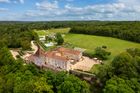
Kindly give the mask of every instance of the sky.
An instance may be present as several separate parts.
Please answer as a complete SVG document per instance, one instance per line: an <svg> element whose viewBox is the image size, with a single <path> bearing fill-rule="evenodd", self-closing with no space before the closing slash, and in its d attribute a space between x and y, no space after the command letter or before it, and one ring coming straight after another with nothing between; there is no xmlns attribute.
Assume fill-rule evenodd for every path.
<svg viewBox="0 0 140 93"><path fill-rule="evenodd" d="M74 20L103 20L129 21L136 21L140 20L140 0L0 0L0 21L55 21Z"/></svg>

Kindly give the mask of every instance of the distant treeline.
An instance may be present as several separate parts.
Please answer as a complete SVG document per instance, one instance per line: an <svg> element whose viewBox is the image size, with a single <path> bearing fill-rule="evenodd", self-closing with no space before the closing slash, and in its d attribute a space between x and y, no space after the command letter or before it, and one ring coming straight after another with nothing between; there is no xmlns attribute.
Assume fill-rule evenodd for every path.
<svg viewBox="0 0 140 93"><path fill-rule="evenodd" d="M21 48L25 50L30 49L31 43L30 45L31 40L33 40L38 39L38 38L37 34L33 31L34 29L39 30L43 30L53 28L67 27L71 26L73 22L20 22L22 21L15 22L17 21L13 22L10 22L6 21L8 22L1 21L0 24L0 46L4 45L8 47L9 48Z"/></svg>
<svg viewBox="0 0 140 93"><path fill-rule="evenodd" d="M89 23L89 22L86 24L84 24L80 26L73 26L70 32L72 33L85 34L93 35L106 36L113 37L117 38L131 41L138 42L140 43L140 22L101 22Z"/></svg>
<svg viewBox="0 0 140 93"><path fill-rule="evenodd" d="M0 40L1 44L3 43L9 47L10 48L18 48L22 47L24 49L30 49L30 41L38 38L36 33L33 31L34 29L38 30L42 30L54 28L62 28L69 27L71 28L70 32L72 33L85 34L96 35L113 37L122 39L131 41L140 42L140 22L136 21L131 22L121 21L123 22L118 22L112 21L114 22L102 21L64 21L42 22L22 22L18 21L20 22L0 22Z"/></svg>
<svg viewBox="0 0 140 93"><path fill-rule="evenodd" d="M39 30L45 30L53 28L58 28L69 27L73 27L75 25L79 26L82 25L87 24L87 22L77 21L78 22L72 21L67 21L51 22L30 22L14 21L15 22L11 21L1 21L0 24L0 46L4 45L10 48L21 48L25 50L30 49L30 41L38 38L36 33L33 31L34 29Z"/></svg>

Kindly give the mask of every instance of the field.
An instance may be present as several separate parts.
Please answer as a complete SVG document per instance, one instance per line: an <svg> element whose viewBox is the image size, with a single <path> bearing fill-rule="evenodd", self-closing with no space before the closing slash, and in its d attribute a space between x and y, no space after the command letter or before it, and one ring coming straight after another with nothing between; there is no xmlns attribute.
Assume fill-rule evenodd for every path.
<svg viewBox="0 0 140 93"><path fill-rule="evenodd" d="M43 30L35 30L36 33L40 36L42 36L53 33L63 33L64 34L69 32L70 28L58 28L60 29L55 29Z"/></svg>
<svg viewBox="0 0 140 93"><path fill-rule="evenodd" d="M110 60L111 59L118 54L124 51L126 50L124 49L133 48L140 48L140 44L138 43L131 42L127 41L114 38L109 37L97 36L90 35L76 34L66 34L65 38L65 42L68 42L74 45L75 46L80 47L86 49L88 50L86 51L92 51L97 47L103 46L103 45L107 46L108 50L113 54L110 56Z"/></svg>

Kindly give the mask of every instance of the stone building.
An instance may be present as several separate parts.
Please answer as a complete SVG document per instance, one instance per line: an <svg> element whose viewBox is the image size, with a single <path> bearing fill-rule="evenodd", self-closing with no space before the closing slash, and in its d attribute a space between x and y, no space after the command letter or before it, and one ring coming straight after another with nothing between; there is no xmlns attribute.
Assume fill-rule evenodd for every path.
<svg viewBox="0 0 140 93"><path fill-rule="evenodd" d="M38 65L42 66L45 65L50 65L54 67L54 68L58 68L60 69L70 71L68 70L72 69L73 62L77 62L81 59L82 55L82 52L76 50L60 47L62 48L58 48L52 51L47 52L43 51L39 46L38 49L38 50L35 54L28 58L31 63L31 61Z"/></svg>
<svg viewBox="0 0 140 93"><path fill-rule="evenodd" d="M75 61L79 61L80 60L82 56L82 52L76 50L60 47L62 48L58 48L57 51L58 51L64 56Z"/></svg>

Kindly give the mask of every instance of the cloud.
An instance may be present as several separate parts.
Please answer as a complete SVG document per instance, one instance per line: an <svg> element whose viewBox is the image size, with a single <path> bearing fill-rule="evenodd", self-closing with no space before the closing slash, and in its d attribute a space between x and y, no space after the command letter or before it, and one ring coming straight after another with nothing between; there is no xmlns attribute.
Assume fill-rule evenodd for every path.
<svg viewBox="0 0 140 93"><path fill-rule="evenodd" d="M34 11L28 11L26 14L26 16L43 17L46 18L51 17L55 18L54 17L60 18L58 17L72 19L70 18L77 19L87 19L87 20L109 18L113 17L119 13L119 12L124 11L125 7L126 7L125 4L124 4L120 2L109 4L103 4L93 5L89 5L82 7L77 7L73 5L69 4L67 4L63 7L65 8L61 8L58 3L59 3L58 1L50 2L46 1L44 2L36 3L36 6L38 10Z"/></svg>
<svg viewBox="0 0 140 93"><path fill-rule="evenodd" d="M118 0L118 2L125 4L126 8L125 7L124 12L130 12L135 13L133 12L138 13L140 12L140 5L139 7L140 3L140 0Z"/></svg>
<svg viewBox="0 0 140 93"><path fill-rule="evenodd" d="M24 3L24 0L0 0L0 3L18 3L18 2L22 4Z"/></svg>
<svg viewBox="0 0 140 93"><path fill-rule="evenodd" d="M0 12L5 12L9 10L6 8L0 8Z"/></svg>
<svg viewBox="0 0 140 93"><path fill-rule="evenodd" d="M7 0L0 0L0 3L9 3L11 1Z"/></svg>
<svg viewBox="0 0 140 93"><path fill-rule="evenodd" d="M48 2L49 1L46 1L39 3L37 1L36 5L38 9L49 10L59 9L58 8L58 1Z"/></svg>
<svg viewBox="0 0 140 93"><path fill-rule="evenodd" d="M20 0L18 1L22 4L24 4L24 0Z"/></svg>
<svg viewBox="0 0 140 93"><path fill-rule="evenodd" d="M38 20L140 20L140 0L118 0L115 2L110 3L94 4L93 5L91 4L83 6L77 5L74 3L72 2L75 0L40 0L40 3L39 1L35 3L36 8L32 9L34 10L29 10L25 12L22 16L20 15L20 18L23 17L24 20L24 17L27 21L27 19ZM14 0L18 2L20 1L20 3L24 3L24 0L16 0ZM65 1L64 5L63 5L59 3L63 2ZM0 0L1 1L3 0Z"/></svg>

